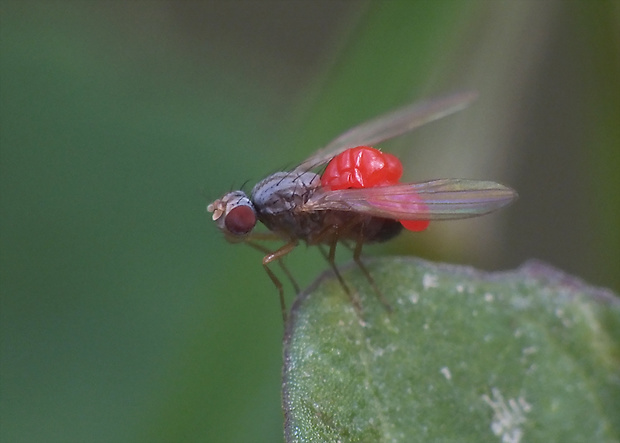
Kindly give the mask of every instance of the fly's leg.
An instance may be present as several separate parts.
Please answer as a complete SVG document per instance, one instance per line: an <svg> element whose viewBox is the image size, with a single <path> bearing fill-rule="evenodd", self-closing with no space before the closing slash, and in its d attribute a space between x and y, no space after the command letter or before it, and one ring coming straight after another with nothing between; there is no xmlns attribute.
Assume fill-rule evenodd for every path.
<svg viewBox="0 0 620 443"><path fill-rule="evenodd" d="M374 290L379 300L384 307L388 312L392 312L392 308L377 285L374 279L366 267L362 262L361 258L361 254L363 243L363 239L362 235L360 235L354 249L353 256L354 260L366 277L368 281Z"/></svg>
<svg viewBox="0 0 620 443"><path fill-rule="evenodd" d="M296 294L300 294L300 289L298 284L294 278L292 274L286 266L283 260L277 260L278 264L291 283L294 289ZM245 242L250 246L267 255L274 253L271 250L259 244L249 241Z"/></svg>
<svg viewBox="0 0 620 443"><path fill-rule="evenodd" d="M362 319L362 309L358 294L350 290L339 271L335 262L335 252L341 230L345 230L356 223L356 219L344 225L331 225L321 230L312 240L312 244L317 244L321 253L329 264L350 301L353 305L360 319ZM320 243L324 242L329 244L329 253L325 252Z"/></svg>
<svg viewBox="0 0 620 443"><path fill-rule="evenodd" d="M284 256L292 251L297 245L297 241L291 241L277 250L266 255L262 260L263 266L268 275L278 290L279 294L282 316L284 323L286 323L287 315L283 287L281 282L269 267L268 264L276 260L280 261Z"/></svg>
<svg viewBox="0 0 620 443"><path fill-rule="evenodd" d="M335 262L335 254L338 237L334 236L333 240L329 243L329 253L325 257L331 267L344 290L347 296L353 305L360 318L362 318L362 311L361 304L358 297L356 293L352 292L347 285L339 271L337 266ZM324 251L321 247L320 249L324 256L325 255Z"/></svg>

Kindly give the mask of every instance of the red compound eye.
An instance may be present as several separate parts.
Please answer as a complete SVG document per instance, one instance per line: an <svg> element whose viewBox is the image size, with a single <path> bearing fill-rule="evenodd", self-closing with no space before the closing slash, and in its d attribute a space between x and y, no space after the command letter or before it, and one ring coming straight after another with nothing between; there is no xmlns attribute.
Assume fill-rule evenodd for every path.
<svg viewBox="0 0 620 443"><path fill-rule="evenodd" d="M321 178L321 186L330 190L336 190L354 188L369 188L397 184L402 176L403 168L399 159L395 156L367 146L360 146L348 149L333 158L327 166ZM402 220L402 225L407 229L413 231L423 231L429 226L429 221L423 220ZM425 208L424 202L420 201L420 209Z"/></svg>
<svg viewBox="0 0 620 443"><path fill-rule="evenodd" d="M242 235L251 231L256 223L256 215L254 211L250 206L245 205L241 205L232 209L225 217L225 226L230 233L236 235Z"/></svg>

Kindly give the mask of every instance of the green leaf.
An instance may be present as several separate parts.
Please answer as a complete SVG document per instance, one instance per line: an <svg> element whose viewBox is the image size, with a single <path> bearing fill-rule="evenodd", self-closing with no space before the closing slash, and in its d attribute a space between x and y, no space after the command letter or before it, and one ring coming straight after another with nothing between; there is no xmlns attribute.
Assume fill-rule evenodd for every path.
<svg viewBox="0 0 620 443"><path fill-rule="evenodd" d="M620 441L620 302L611 292L591 287L540 262L530 262L513 272L485 273L473 269L406 258L394 258L369 261L368 268L393 309L391 313L384 308L361 271L352 266L342 275L358 293L363 310L361 318L332 274L327 273L294 304L286 333L283 395L286 441L372 441L549 442Z"/></svg>

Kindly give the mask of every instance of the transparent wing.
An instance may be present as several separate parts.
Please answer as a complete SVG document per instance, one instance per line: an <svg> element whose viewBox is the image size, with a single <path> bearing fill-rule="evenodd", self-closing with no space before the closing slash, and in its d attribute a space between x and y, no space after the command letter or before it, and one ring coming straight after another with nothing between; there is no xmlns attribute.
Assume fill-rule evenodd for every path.
<svg viewBox="0 0 620 443"><path fill-rule="evenodd" d="M465 108L478 96L476 92L463 92L424 101L418 102L357 126L342 134L302 163L295 170L309 170L326 163L335 156L349 148L364 145L371 146L413 130L429 122L436 120Z"/></svg>
<svg viewBox="0 0 620 443"><path fill-rule="evenodd" d="M331 191L319 190L301 207L301 211L337 210L352 211L367 215L398 220L447 220L468 218L487 214L507 205L517 198L517 194L513 189L494 182L458 179L440 179L431 181L370 188L348 189Z"/></svg>

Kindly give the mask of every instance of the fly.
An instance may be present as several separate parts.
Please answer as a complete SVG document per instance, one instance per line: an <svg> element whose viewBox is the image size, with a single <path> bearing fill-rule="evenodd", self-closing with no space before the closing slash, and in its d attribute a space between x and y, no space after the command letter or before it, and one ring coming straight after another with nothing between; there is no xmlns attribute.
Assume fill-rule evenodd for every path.
<svg viewBox="0 0 620 443"><path fill-rule="evenodd" d="M361 307L357 298L344 281L335 263L335 252L338 241L353 247L353 259L360 267L388 310L390 309L360 258L363 243L388 241L405 228L416 231L425 229L430 221L462 219L484 215L506 206L516 198L517 194L513 189L494 182L462 179L439 179L414 183L398 183L403 168L397 157L369 147L413 130L425 124L463 109L476 98L476 93L466 92L415 103L357 126L341 135L290 171L276 172L256 184L249 196L240 190L230 192L208 205L207 209L218 227L230 242L244 242L266 254L262 261L264 269L278 290L283 319L287 320L283 286L269 266L273 262L277 262L299 293L299 288L281 259L303 241L310 245L318 245L357 311L361 314ZM285 243L273 252L261 244L260 240L280 240ZM253 230L258 220L271 232L257 233ZM322 176L315 171L327 164ZM328 246L327 253L321 246Z"/></svg>

